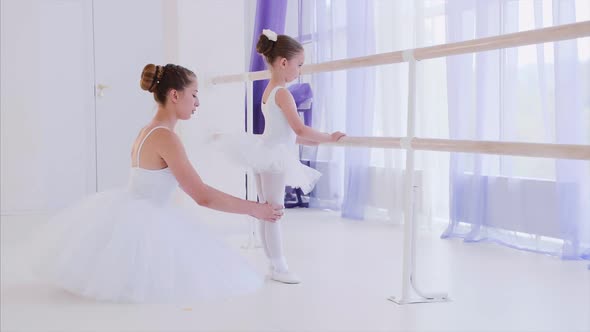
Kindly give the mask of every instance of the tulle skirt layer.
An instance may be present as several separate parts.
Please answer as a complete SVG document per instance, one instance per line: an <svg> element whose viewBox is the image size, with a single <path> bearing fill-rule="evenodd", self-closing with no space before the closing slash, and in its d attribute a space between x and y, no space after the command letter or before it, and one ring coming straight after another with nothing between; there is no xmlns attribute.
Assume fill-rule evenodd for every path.
<svg viewBox="0 0 590 332"><path fill-rule="evenodd" d="M301 163L298 157L297 145L288 143L283 143L267 142L259 135L253 135L245 133L238 134L225 134L217 135L213 142L214 146L229 157L230 161L246 169L250 169L256 173L263 173L267 172L274 173L281 172L285 174L286 185L293 187L301 188L304 193L309 193L314 187L321 176L320 172Z"/></svg>
<svg viewBox="0 0 590 332"><path fill-rule="evenodd" d="M199 225L195 217L177 208L167 205L161 205L146 199L139 199L123 189L96 194L52 218L35 237L36 245L42 248L37 257L36 272L51 283L76 294L100 300L119 302L176 302L225 297L251 292L262 286L262 279L238 253L225 246L223 242L214 238L211 232Z"/></svg>

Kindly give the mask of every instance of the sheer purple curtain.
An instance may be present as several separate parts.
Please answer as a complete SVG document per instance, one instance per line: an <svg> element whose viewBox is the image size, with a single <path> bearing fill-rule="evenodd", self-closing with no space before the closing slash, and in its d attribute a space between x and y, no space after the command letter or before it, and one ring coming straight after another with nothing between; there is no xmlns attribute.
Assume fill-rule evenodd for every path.
<svg viewBox="0 0 590 332"><path fill-rule="evenodd" d="M588 162L581 161L540 159L472 154L452 153L450 168L450 223L442 237L460 237L468 241L494 241L514 248L556 255L566 259L590 259L590 167ZM545 142L555 143L588 144L590 124L583 111L589 107L588 100L583 98L580 74L582 65L578 57L577 40L554 43L552 59L545 59L547 44L532 46L536 53L532 60L525 58L525 48L515 48L447 57L447 86L450 136L454 139ZM453 0L446 3L447 23L447 43L519 31L519 17L534 16L535 28L575 22L574 0L555 0L552 7L543 6L543 1L528 2L527 12L519 12L522 3L510 0L481 1L471 0ZM543 11L550 10L554 22L543 22Z"/></svg>
<svg viewBox="0 0 590 332"><path fill-rule="evenodd" d="M301 0L300 9L303 35L308 36L311 43L305 44L308 62L317 63L372 54L375 53L374 14L373 1L359 1L353 0L339 1ZM370 136L372 131L374 107L374 67L352 70L311 74L311 82L314 92L313 127L328 132L339 130L355 136ZM310 205L317 208L341 209L344 217L362 220L368 193L368 170L370 154L368 149L346 149L320 146L311 153L311 164L323 174L312 195Z"/></svg>
<svg viewBox="0 0 590 332"><path fill-rule="evenodd" d="M373 121L375 92L375 71L374 67L349 70L347 74L346 113L346 133L351 136L371 136L373 131ZM370 179L369 179L370 148L345 148L344 198L342 209L342 217L356 219L364 219L366 205L368 200ZM347 48L347 58L371 55L375 53L375 30L373 24L373 3L368 1L347 0L347 20L346 31L348 43Z"/></svg>
<svg viewBox="0 0 590 332"><path fill-rule="evenodd" d="M256 71L265 70L266 66L264 58L256 52L256 44L263 29L270 29L274 31L278 34L283 34L285 30L285 23L287 7L287 0L257 0L256 15L253 33L249 71ZM261 102L263 93L268 83L268 80L259 80L253 82L253 134L261 134L264 130L264 118L261 109Z"/></svg>
<svg viewBox="0 0 590 332"><path fill-rule="evenodd" d="M559 253L563 259L575 259L579 258L590 259L590 166L588 161L565 160L556 160L556 176L558 196L558 219L560 226L560 238L565 241ZM568 40L555 43L554 50L554 62L553 71L555 83L555 98L556 142L563 144L590 144L588 134L590 130L589 117L583 114L588 111L589 101L584 95L580 73L584 72L578 57L577 40ZM574 22L576 18L574 0L553 0L553 25L560 25ZM536 8L541 7L537 1Z"/></svg>

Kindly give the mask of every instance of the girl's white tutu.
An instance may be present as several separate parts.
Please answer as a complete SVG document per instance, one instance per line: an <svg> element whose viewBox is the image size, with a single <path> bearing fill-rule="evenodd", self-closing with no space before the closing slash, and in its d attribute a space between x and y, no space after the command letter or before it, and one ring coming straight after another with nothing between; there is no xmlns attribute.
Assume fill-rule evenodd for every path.
<svg viewBox="0 0 590 332"><path fill-rule="evenodd" d="M95 299L119 302L182 302L231 296L251 292L262 286L263 280L238 253L233 252L198 223L195 217L169 204L171 194L177 183L169 170L153 171L134 168L129 188L99 193L66 210L52 218L39 232L35 239L35 247L42 247L36 270L51 283L74 293Z"/></svg>
<svg viewBox="0 0 590 332"><path fill-rule="evenodd" d="M315 185L321 176L320 172L301 163L298 157L298 146L289 142L279 143L266 139L263 135L254 135L246 133L234 133L230 134L215 134L213 141L214 146L221 151L235 164L245 169L250 169L255 173L285 173L286 185L297 188L301 188L304 193L308 193L312 191Z"/></svg>
<svg viewBox="0 0 590 332"><path fill-rule="evenodd" d="M298 146L296 142L297 136L290 126L281 108L276 104L275 97L277 91L283 87L277 86L270 91L266 104L262 102L262 111L265 121L264 135L254 135L247 133L223 133L213 135L212 140L214 146L236 164L245 169L250 169L256 173L284 173L287 186L299 188L305 193L311 192L322 174L318 171L301 163L299 159Z"/></svg>

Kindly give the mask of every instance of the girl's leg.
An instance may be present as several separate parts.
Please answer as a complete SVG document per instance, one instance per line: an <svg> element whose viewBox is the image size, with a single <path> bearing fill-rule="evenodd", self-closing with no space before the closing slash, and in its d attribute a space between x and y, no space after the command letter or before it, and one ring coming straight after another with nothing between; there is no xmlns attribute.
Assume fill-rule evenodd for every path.
<svg viewBox="0 0 590 332"><path fill-rule="evenodd" d="M266 241L265 237L266 227L267 222L263 220L258 220L257 222L258 226L258 230L259 234L265 254L270 262L271 258ZM256 185L258 198L260 203L264 203L267 201L263 192L262 187L261 174L255 174Z"/></svg>
<svg viewBox="0 0 590 332"><path fill-rule="evenodd" d="M263 242L265 246L267 254L275 271L282 273L289 271L283 252L282 241L281 222L280 220L274 223L268 222L264 222L264 231L260 234L264 237ZM285 177L283 173L262 173L260 176L262 192L267 202L278 205L284 205Z"/></svg>

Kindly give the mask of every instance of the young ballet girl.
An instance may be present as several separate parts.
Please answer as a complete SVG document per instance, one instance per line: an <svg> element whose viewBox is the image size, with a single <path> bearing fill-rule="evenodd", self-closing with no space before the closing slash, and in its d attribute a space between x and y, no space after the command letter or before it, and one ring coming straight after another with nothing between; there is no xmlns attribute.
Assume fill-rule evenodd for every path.
<svg viewBox="0 0 590 332"><path fill-rule="evenodd" d="M304 62L304 49L298 41L286 35L278 35L273 31L265 29L260 36L256 46L257 52L264 57L271 73L271 78L262 96L262 110L265 121L265 128L262 135L218 135L217 139L238 162L252 168L256 178L259 201L279 205L284 203L285 185L301 188L304 193L310 192L320 176L319 172L303 164L299 161L297 144L315 145L327 142L336 142L346 134L338 131L331 134L320 132L304 124L298 114L294 99L285 84L299 78L300 69ZM281 227L281 222L271 223L259 222L259 231L265 253L270 262L269 275L272 280L290 284L300 283L301 279L290 269L284 254Z"/></svg>

